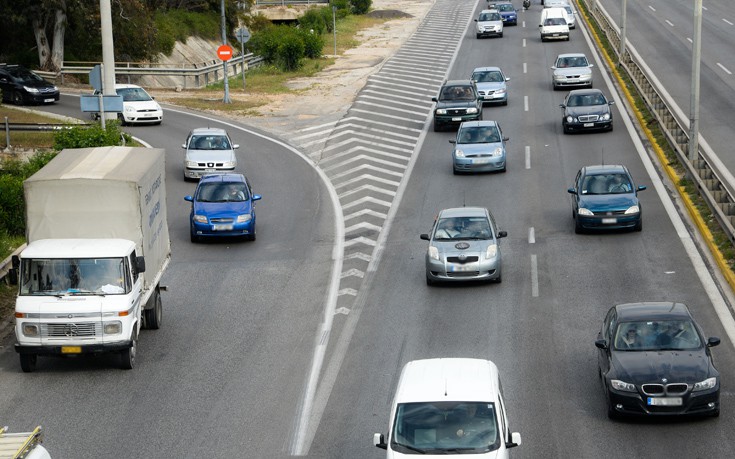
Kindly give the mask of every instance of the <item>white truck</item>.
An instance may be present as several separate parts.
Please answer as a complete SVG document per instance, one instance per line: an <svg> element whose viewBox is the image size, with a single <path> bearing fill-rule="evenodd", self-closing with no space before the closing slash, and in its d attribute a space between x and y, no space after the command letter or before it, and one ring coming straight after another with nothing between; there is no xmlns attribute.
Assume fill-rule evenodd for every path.
<svg viewBox="0 0 735 459"><path fill-rule="evenodd" d="M13 433L8 433L8 427L0 428L0 459L52 459L48 452L42 445L42 431L40 426L31 432Z"/></svg>
<svg viewBox="0 0 735 459"><path fill-rule="evenodd" d="M170 261L170 244L166 215L164 150L132 147L99 147L63 150L43 168L24 182L27 246L13 261L14 277L18 279L19 289L15 307L17 350L23 372L34 371L38 355L73 356L90 353L119 352L121 368L130 369L134 366L139 335L141 328L158 329L162 323L161 278Z"/></svg>

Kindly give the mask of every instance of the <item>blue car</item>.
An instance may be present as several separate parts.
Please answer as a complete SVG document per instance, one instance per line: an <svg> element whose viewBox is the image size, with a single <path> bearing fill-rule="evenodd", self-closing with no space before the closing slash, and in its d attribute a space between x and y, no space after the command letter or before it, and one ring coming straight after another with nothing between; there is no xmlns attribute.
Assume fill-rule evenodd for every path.
<svg viewBox="0 0 735 459"><path fill-rule="evenodd" d="M511 2L496 2L494 7L500 14L504 25L517 25L517 11Z"/></svg>
<svg viewBox="0 0 735 459"><path fill-rule="evenodd" d="M621 165L598 165L584 167L576 174L574 185L567 190L571 195L572 215L575 225L575 233L581 233L588 230L627 229L642 231L642 207L638 197L638 192L645 190L646 186L642 185L636 186L627 168Z"/></svg>
<svg viewBox="0 0 735 459"><path fill-rule="evenodd" d="M254 208L255 202L261 199L261 195L253 194L250 185L245 177L241 174L213 174L202 177L193 196L185 196L185 200L192 203L190 218L190 233L192 242L197 242L205 238L218 237L240 237L253 242L256 238L256 217Z"/></svg>

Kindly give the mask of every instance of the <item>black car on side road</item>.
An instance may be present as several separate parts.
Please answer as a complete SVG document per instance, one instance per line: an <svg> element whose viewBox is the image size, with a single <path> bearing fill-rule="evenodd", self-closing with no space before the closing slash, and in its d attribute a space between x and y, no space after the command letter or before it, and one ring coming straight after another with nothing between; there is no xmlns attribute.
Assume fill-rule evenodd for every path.
<svg viewBox="0 0 735 459"><path fill-rule="evenodd" d="M685 304L673 302L643 302L616 305L609 310L604 320L595 344L598 349L599 376L602 382L607 404L608 417L615 418L627 415L662 416L687 415L720 416L720 374L714 366L710 348L720 344L720 339L716 337L706 338L700 327L694 320Z"/></svg>
<svg viewBox="0 0 735 459"><path fill-rule="evenodd" d="M480 96L474 81L470 80L449 80L444 82L437 97L431 98L436 104L434 110L434 131L440 131L444 126L458 127L463 121L475 121L482 120L482 110L483 96Z"/></svg>
<svg viewBox="0 0 735 459"><path fill-rule="evenodd" d="M20 65L16 65L0 64L0 89L2 92L2 100L7 103L11 102L16 105L37 104L46 104L53 103L59 100L60 96L59 89L54 85L46 81L39 75Z"/></svg>

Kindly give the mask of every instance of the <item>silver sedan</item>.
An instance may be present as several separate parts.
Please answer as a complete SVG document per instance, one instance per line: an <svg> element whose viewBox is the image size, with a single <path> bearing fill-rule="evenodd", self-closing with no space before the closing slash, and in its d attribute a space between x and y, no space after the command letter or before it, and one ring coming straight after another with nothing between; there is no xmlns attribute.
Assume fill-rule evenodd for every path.
<svg viewBox="0 0 735 459"><path fill-rule="evenodd" d="M431 233L420 235L420 239L430 241L425 259L426 265L426 284L432 285L438 282L451 282L475 280L501 282L501 254L498 239L506 237L508 232L499 231L492 215L485 207L462 207L442 210L436 218Z"/></svg>

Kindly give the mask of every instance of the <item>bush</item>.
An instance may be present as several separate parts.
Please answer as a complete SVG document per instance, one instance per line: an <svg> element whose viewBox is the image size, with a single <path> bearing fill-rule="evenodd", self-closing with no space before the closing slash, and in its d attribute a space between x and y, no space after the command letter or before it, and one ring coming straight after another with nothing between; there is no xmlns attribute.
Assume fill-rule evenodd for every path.
<svg viewBox="0 0 735 459"><path fill-rule="evenodd" d="M315 34L320 35L328 31L327 21L331 29L331 10L327 7L322 7L320 8L312 8L307 10L301 18L299 18L298 22L301 29L307 32L313 30ZM325 16L321 10L326 10L329 15L329 19Z"/></svg>
<svg viewBox="0 0 735 459"><path fill-rule="evenodd" d="M26 161L11 159L3 161L0 171L0 234L6 234L14 236L23 236L25 232L25 204L23 192L23 181L45 166L57 154L53 152L39 152Z"/></svg>
<svg viewBox="0 0 735 459"><path fill-rule="evenodd" d="M278 48L279 60L284 70L291 71L298 69L305 54L305 47L303 36L304 34L296 31L296 29L290 28L291 32L284 34Z"/></svg>
<svg viewBox="0 0 735 459"><path fill-rule="evenodd" d="M276 63L278 56L279 37L278 36L280 27L276 26L269 26L257 33L252 35L251 39L248 43L248 46L254 54L262 57L267 64L272 64Z"/></svg>
<svg viewBox="0 0 735 459"><path fill-rule="evenodd" d="M351 12L354 14L359 15L366 14L369 10L372 5L372 0L350 0Z"/></svg>
<svg viewBox="0 0 735 459"><path fill-rule="evenodd" d="M115 146L124 145L133 139L130 135L121 131L118 121L106 121L106 129L103 130L99 124L75 126L58 132L54 135L54 143L53 148L58 151L68 148L85 148L105 146Z"/></svg>
<svg viewBox="0 0 735 459"><path fill-rule="evenodd" d="M302 39L305 46L304 53L307 58L316 59L322 57L322 51L324 47L325 43L324 36L320 34L315 33L311 33L308 31L302 31Z"/></svg>

